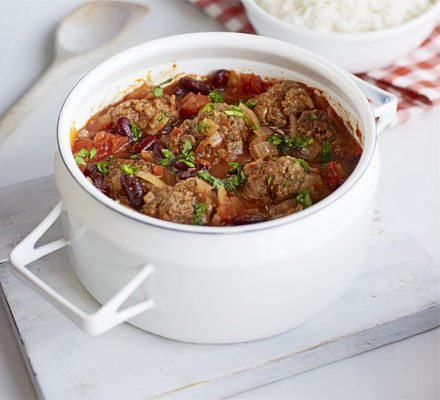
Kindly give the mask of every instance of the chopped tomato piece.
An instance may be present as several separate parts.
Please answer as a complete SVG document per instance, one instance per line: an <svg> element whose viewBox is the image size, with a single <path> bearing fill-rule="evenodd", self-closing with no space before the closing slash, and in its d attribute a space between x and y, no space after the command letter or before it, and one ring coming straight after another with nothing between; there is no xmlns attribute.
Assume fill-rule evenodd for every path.
<svg viewBox="0 0 440 400"><path fill-rule="evenodd" d="M262 93L266 90L267 86L265 82L260 78L262 77L252 74L241 74L242 84L242 89L244 93L253 94L258 94Z"/></svg>
<svg viewBox="0 0 440 400"><path fill-rule="evenodd" d="M119 135L112 134L105 131L99 131L96 135L93 141L97 151L94 161L98 161L102 160L106 158L110 155L124 152L126 145L128 142L128 138L123 136Z"/></svg>
<svg viewBox="0 0 440 400"><path fill-rule="evenodd" d="M326 183L330 190L334 190L342 184L345 180L345 174L340 164L336 161L332 161L327 164L327 167L323 170L322 175L324 182Z"/></svg>
<svg viewBox="0 0 440 400"><path fill-rule="evenodd" d="M153 174L160 177L161 176L164 174L164 170L163 166L159 165L155 165L154 167L153 165L152 172Z"/></svg>
<svg viewBox="0 0 440 400"><path fill-rule="evenodd" d="M85 149L88 151L90 151L94 146L94 144L92 140L87 138L83 138L77 137L74 142L73 149L72 148L73 154L75 154L84 148Z"/></svg>
<svg viewBox="0 0 440 400"><path fill-rule="evenodd" d="M179 114L182 119L190 118L196 115L202 107L208 103L209 101L208 97L200 94L196 94L192 93L189 93L182 99Z"/></svg>

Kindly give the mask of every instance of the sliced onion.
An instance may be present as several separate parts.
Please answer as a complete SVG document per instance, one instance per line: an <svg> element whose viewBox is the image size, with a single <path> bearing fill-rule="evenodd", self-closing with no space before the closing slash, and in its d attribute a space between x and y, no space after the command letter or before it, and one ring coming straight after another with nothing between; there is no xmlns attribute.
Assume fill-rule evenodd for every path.
<svg viewBox="0 0 440 400"><path fill-rule="evenodd" d="M263 160L270 156L277 156L278 152L277 148L273 143L265 141L264 141L252 144L251 145L251 150L256 159L261 159Z"/></svg>
<svg viewBox="0 0 440 400"><path fill-rule="evenodd" d="M211 191L212 190L212 186L210 184L203 180L199 178L196 178L196 182L198 191L202 193L207 193Z"/></svg>
<svg viewBox="0 0 440 400"><path fill-rule="evenodd" d="M244 104L240 102L239 107L243 112L245 116L247 123L250 127L254 127L257 129L253 129L254 133L259 137L264 139L265 138L272 135L273 131L272 133L268 128L260 126L260 122L257 116L254 112L254 111L249 108Z"/></svg>
<svg viewBox="0 0 440 400"><path fill-rule="evenodd" d="M239 74L236 71L232 70L230 71L229 72L229 85L232 86L241 86L241 78Z"/></svg>
<svg viewBox="0 0 440 400"><path fill-rule="evenodd" d="M212 147L216 147L217 146L222 142L223 138L221 134L217 131L216 133L212 135L209 139L209 143Z"/></svg>
<svg viewBox="0 0 440 400"><path fill-rule="evenodd" d="M296 123L297 123L297 119L295 115L289 115L290 128L289 135L292 138L296 138L297 134Z"/></svg>
<svg viewBox="0 0 440 400"><path fill-rule="evenodd" d="M227 195L227 192L223 184L218 188L217 196L218 194L218 201L220 206L226 203L229 199Z"/></svg>
<svg viewBox="0 0 440 400"><path fill-rule="evenodd" d="M137 170L134 174L138 177L145 180L146 181L151 183L155 186L159 188L163 188L168 186L165 182L153 174L148 172Z"/></svg>
<svg viewBox="0 0 440 400"><path fill-rule="evenodd" d="M111 179L111 184L113 193L114 192L118 192L122 190L122 185L120 179L120 174L116 173Z"/></svg>
<svg viewBox="0 0 440 400"><path fill-rule="evenodd" d="M219 125L210 119L208 118L204 118L200 123L202 127L201 132L207 136L209 137L214 135L214 134L218 132L219 128Z"/></svg>
<svg viewBox="0 0 440 400"><path fill-rule="evenodd" d="M304 147L299 150L299 155L303 158L310 161L316 159L317 156L321 153L322 149L321 145L318 141L314 140L311 144Z"/></svg>

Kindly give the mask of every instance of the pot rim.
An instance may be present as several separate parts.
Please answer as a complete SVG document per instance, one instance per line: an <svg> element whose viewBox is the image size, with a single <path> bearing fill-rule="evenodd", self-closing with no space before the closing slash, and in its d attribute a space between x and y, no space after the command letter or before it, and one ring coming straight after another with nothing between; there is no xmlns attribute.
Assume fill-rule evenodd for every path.
<svg viewBox="0 0 440 400"><path fill-rule="evenodd" d="M326 59L300 47L279 40L248 34L225 32L204 32L171 36L147 42L118 53L97 66L81 78L70 91L64 101L59 114L57 124L57 138L58 150L64 165L80 188L85 191L96 201L122 216L137 222L157 228L188 233L215 234L233 234L258 231L271 229L298 221L320 212L336 202L354 187L367 170L372 160L377 144L377 135L374 115L365 95L350 77L349 73ZM293 54L295 59L302 63L306 62L308 67L313 70L325 70L332 80L352 100L357 100L357 104L360 108L358 117L364 124L362 135L364 145L367 135L371 136L371 142L367 149L364 148L360 159L354 170L342 185L328 196L315 204L300 212L276 219L255 224L219 227L211 226L198 226L175 223L148 216L120 205L105 195L87 180L74 161L68 133L73 121L65 121L65 115L74 95L93 78L99 78L100 71L112 64L117 65L120 60L129 58L137 53L142 54L158 47L169 47L171 43L183 43L190 48L196 48L208 43L213 46L220 45L236 49L242 47L257 49L265 48L268 55L273 54L277 48L277 54ZM62 130L64 124L67 130Z"/></svg>
<svg viewBox="0 0 440 400"><path fill-rule="evenodd" d="M354 43L359 44L384 40L405 34L421 26L426 24L433 19L440 15L440 0L432 5L426 10L417 16L403 23L384 29L373 31L350 33L352 32L324 32L308 28L296 26L278 18L266 11L253 0L242 0L246 8L254 12L266 20L266 23L279 25L279 28L285 29L290 31L292 35L302 36L309 39L323 42L329 44L341 44Z"/></svg>

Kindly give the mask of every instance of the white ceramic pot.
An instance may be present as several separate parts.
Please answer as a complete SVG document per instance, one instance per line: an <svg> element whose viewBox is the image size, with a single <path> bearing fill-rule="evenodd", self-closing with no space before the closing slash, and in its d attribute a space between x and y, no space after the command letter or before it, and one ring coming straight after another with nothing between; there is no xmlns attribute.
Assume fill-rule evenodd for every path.
<svg viewBox="0 0 440 400"><path fill-rule="evenodd" d="M423 14L407 22L388 29L370 32L348 33L332 33L322 32L295 26L272 15L267 12L252 0L242 0L248 17L258 33L265 36L283 40L305 48L323 56L336 63L352 73L359 73L387 66L398 58L407 54L418 47L430 34L439 20L440 12L440 1L438 1Z"/></svg>
<svg viewBox="0 0 440 400"><path fill-rule="evenodd" d="M71 91L60 113L58 128L59 151L55 158L55 176L61 202L29 236L13 250L10 257L15 273L38 291L83 329L92 334L98 334L125 320L152 333L179 340L202 343L227 343L253 340L277 334L297 326L322 311L340 296L361 271L368 244L375 189L379 173L379 160L376 148L376 134L394 117L396 105L395 97L360 81L356 81L380 107L373 113L366 97L349 74L312 53L283 42L251 35L224 33L201 33L170 37L143 44L116 55L87 74ZM349 111L352 126L358 126L363 135L363 154L356 169L343 185L322 201L301 212L284 218L253 225L226 227L188 226L155 219L120 206L89 183L77 167L71 152L69 134L72 124L81 127L97 110L123 96L120 90L136 79L148 75L155 83L180 72L206 74L220 68L250 71L266 76L294 79L326 91L334 107ZM39 280L24 265L67 244L76 275L87 289L104 306L96 313L89 316ZM62 213L66 238L34 250L34 243ZM118 312L119 307L127 298L131 306Z"/></svg>

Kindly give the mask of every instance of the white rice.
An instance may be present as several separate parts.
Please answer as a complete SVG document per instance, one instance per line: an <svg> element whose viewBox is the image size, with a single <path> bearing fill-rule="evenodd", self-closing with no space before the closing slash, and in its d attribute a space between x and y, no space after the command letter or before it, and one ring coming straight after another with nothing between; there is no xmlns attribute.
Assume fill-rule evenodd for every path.
<svg viewBox="0 0 440 400"><path fill-rule="evenodd" d="M271 14L295 26L326 32L360 32L380 30L398 25L416 17L421 14L434 4L437 0L254 0L258 5Z"/></svg>

